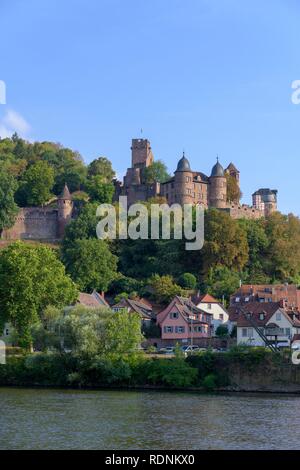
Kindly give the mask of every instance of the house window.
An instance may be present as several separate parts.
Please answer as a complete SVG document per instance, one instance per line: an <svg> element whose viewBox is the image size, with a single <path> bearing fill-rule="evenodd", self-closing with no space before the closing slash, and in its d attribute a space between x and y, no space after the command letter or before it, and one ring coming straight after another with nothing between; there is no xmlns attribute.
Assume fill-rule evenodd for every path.
<svg viewBox="0 0 300 470"><path fill-rule="evenodd" d="M219 319L223 321L224 319L224 315L223 314L219 314Z"/></svg>
<svg viewBox="0 0 300 470"><path fill-rule="evenodd" d="M5 335L8 336L9 336L9 331L8 327L5 331Z"/></svg>
<svg viewBox="0 0 300 470"><path fill-rule="evenodd" d="M178 333L184 333L185 331L185 327L183 326L178 326L175 328L175 332Z"/></svg>
<svg viewBox="0 0 300 470"><path fill-rule="evenodd" d="M173 326L165 326L164 328L164 332L167 333L173 333Z"/></svg>
<svg viewBox="0 0 300 470"><path fill-rule="evenodd" d="M277 312L276 315L276 319L277 321L281 321L281 312Z"/></svg>
<svg viewBox="0 0 300 470"><path fill-rule="evenodd" d="M247 328L243 328L242 331L242 337L247 337Z"/></svg>
<svg viewBox="0 0 300 470"><path fill-rule="evenodd" d="M207 308L210 309L212 308L212 306L209 302L209 304L207 304Z"/></svg>
<svg viewBox="0 0 300 470"><path fill-rule="evenodd" d="M235 300L236 303L240 302L240 298L238 297L236 297Z"/></svg>
<svg viewBox="0 0 300 470"><path fill-rule="evenodd" d="M170 318L173 319L177 319L178 317L178 312L171 312L170 314Z"/></svg>
<svg viewBox="0 0 300 470"><path fill-rule="evenodd" d="M248 337L252 338L253 336L253 328L248 328Z"/></svg>
<svg viewBox="0 0 300 470"><path fill-rule="evenodd" d="M285 328L285 335L289 337L291 336L291 329L289 328Z"/></svg>
<svg viewBox="0 0 300 470"><path fill-rule="evenodd" d="M264 320L264 313L260 313L259 318L260 320Z"/></svg>

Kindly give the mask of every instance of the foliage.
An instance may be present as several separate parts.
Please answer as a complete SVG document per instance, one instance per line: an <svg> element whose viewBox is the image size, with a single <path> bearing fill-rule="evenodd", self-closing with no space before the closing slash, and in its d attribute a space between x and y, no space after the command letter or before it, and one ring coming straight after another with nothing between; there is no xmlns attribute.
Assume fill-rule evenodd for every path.
<svg viewBox="0 0 300 470"><path fill-rule="evenodd" d="M230 175L229 173L226 173L227 185L227 201L233 203L239 203L240 199L242 198L242 194L237 181L235 177Z"/></svg>
<svg viewBox="0 0 300 470"><path fill-rule="evenodd" d="M222 325L222 324L218 326L215 333L217 337L224 338L224 337L228 337L229 333L228 328L226 325Z"/></svg>
<svg viewBox="0 0 300 470"><path fill-rule="evenodd" d="M216 387L217 383L217 376L214 374L209 374L203 379L202 386L208 391L213 391Z"/></svg>
<svg viewBox="0 0 300 470"><path fill-rule="evenodd" d="M16 242L1 251L0 256L0 321L3 326L5 322L10 322L16 330L19 337L20 345L29 346L31 342L31 337L30 328L38 321L40 313L49 305L61 307L69 304L75 301L78 295L76 287L69 277L65 273L65 269L62 263L57 259L56 255L52 250L45 246L40 245L36 247L31 246L22 242Z"/></svg>
<svg viewBox="0 0 300 470"><path fill-rule="evenodd" d="M0 172L0 235L2 230L6 228L10 228L13 224L16 216L18 212L18 208L14 200L14 194L17 187L17 183L15 179L8 173L2 170Z"/></svg>
<svg viewBox="0 0 300 470"><path fill-rule="evenodd" d="M115 171L112 168L111 162L105 157L99 157L91 162L88 166L88 176L91 177L99 177L102 179L98 180L104 183L111 183L111 182L115 175Z"/></svg>
<svg viewBox="0 0 300 470"><path fill-rule="evenodd" d="M180 358L174 358L170 359L160 359L154 360L149 364L148 373L147 377L149 382L158 385L167 385L175 387L187 387L192 385L195 383L197 375L197 370L189 365L184 359Z"/></svg>
<svg viewBox="0 0 300 470"><path fill-rule="evenodd" d="M167 168L165 164L160 160L157 160L154 162L149 166L144 169L144 178L146 183L151 184L155 183L156 182L162 183L170 179L170 176L167 170Z"/></svg>
<svg viewBox="0 0 300 470"><path fill-rule="evenodd" d="M63 258L67 271L82 291L90 292L95 289L99 291L106 291L112 280L116 277L117 269L117 257L111 253L106 242L102 240L94 239L77 239L69 247L64 247Z"/></svg>
<svg viewBox="0 0 300 470"><path fill-rule="evenodd" d="M54 184L54 169L44 161L38 161L30 166L25 172L20 182L19 188L16 194L16 201L22 206L37 206L42 205L49 201L52 195L51 191Z"/></svg>
<svg viewBox="0 0 300 470"><path fill-rule="evenodd" d="M178 283L182 288L191 289L195 289L197 284L197 280L195 276L193 274L189 273L185 273L181 275L178 281Z"/></svg>
<svg viewBox="0 0 300 470"><path fill-rule="evenodd" d="M182 289L178 285L174 283L172 276L165 276L153 275L149 280L148 284L148 288L150 291L153 298L159 303L165 304L170 302L174 296L182 294Z"/></svg>
<svg viewBox="0 0 300 470"><path fill-rule="evenodd" d="M224 296L228 300L230 295L239 287L240 281L240 277L238 273L233 271L228 268L224 266L216 266L209 269L208 273L204 281L204 289L213 296L220 300Z"/></svg>
<svg viewBox="0 0 300 470"><path fill-rule="evenodd" d="M114 185L111 183L107 183L103 182L103 177L100 175L96 175L89 179L86 184L86 190L90 197L92 202L96 201L98 204L102 204L106 203L111 204L112 202L115 189Z"/></svg>

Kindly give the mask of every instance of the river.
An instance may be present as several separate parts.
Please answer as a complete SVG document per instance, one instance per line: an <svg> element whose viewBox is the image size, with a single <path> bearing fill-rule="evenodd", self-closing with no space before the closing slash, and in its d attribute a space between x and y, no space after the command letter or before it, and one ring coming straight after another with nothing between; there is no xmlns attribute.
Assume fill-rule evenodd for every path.
<svg viewBox="0 0 300 470"><path fill-rule="evenodd" d="M105 449L109 450L142 449L156 450L171 449L300 449L300 396L248 395L208 395L192 393L171 392L103 391L83 391L32 389L0 388L1 413L0 418L0 449Z"/></svg>

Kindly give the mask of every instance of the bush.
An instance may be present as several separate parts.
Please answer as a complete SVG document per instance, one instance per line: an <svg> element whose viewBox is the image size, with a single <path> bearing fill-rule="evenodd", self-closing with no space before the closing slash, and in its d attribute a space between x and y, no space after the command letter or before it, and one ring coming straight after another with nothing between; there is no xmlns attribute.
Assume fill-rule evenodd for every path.
<svg viewBox="0 0 300 470"><path fill-rule="evenodd" d="M197 280L195 276L193 274L189 273L185 273L181 275L178 281L178 283L182 288L189 289L195 289L197 284Z"/></svg>
<svg viewBox="0 0 300 470"><path fill-rule="evenodd" d="M175 387L187 387L192 385L195 383L197 375L197 369L193 368L187 363L182 359L154 359L150 365L148 372L147 378L149 382L154 384L169 385Z"/></svg>
<svg viewBox="0 0 300 470"><path fill-rule="evenodd" d="M216 388L217 384L217 376L214 374L208 374L204 379L202 383L203 387L208 391L212 391Z"/></svg>

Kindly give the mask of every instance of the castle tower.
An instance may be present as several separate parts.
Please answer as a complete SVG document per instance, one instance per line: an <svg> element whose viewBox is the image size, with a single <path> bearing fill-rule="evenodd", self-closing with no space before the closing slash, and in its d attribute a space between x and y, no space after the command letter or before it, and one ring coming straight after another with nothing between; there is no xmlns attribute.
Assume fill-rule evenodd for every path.
<svg viewBox="0 0 300 470"><path fill-rule="evenodd" d="M58 207L58 221L57 234L59 239L63 238L65 232L65 228L71 219L73 207L72 197L68 188L67 184L65 184L64 188L61 195L59 196L57 201Z"/></svg>
<svg viewBox="0 0 300 470"><path fill-rule="evenodd" d="M268 188L261 188L252 195L253 205L254 208L262 212L263 217L267 217L273 212L277 211L277 195L278 191L276 190L272 190Z"/></svg>
<svg viewBox="0 0 300 470"><path fill-rule="evenodd" d="M132 168L144 168L149 166L153 163L154 159L150 143L147 139L132 139L132 148L131 146L132 154Z"/></svg>
<svg viewBox="0 0 300 470"><path fill-rule="evenodd" d="M193 203L194 186L193 179L193 173L190 167L189 161L185 156L184 151L183 156L179 161L175 173L175 178L174 182L175 186L175 202L182 205L184 204Z"/></svg>
<svg viewBox="0 0 300 470"><path fill-rule="evenodd" d="M209 196L209 207L212 207L221 209L227 207L227 182L223 167L219 162L217 157L217 162L212 169L212 172L209 181L210 181Z"/></svg>
<svg viewBox="0 0 300 470"><path fill-rule="evenodd" d="M231 177L235 178L239 186L240 184L240 173L237 169L233 163L230 163L227 168L226 167L225 173L230 175Z"/></svg>

